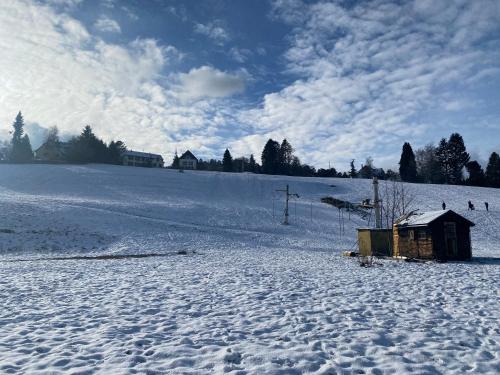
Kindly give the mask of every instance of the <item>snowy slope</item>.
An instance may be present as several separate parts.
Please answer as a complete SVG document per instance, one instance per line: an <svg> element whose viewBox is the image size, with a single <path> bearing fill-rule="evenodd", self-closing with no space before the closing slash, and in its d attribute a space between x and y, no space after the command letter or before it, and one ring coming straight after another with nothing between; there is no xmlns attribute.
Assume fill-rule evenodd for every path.
<svg viewBox="0 0 500 375"><path fill-rule="evenodd" d="M339 252L355 245L356 227L368 224L361 217L345 215L345 230L340 234L338 210L318 201L327 195L355 202L371 196L371 181L359 180L294 178L290 177L161 170L95 165L86 166L0 165L0 302L0 373L81 374L225 374L497 374L500 370L500 292L500 257L498 227L500 219L500 191L495 189L424 185L408 185L417 196L417 208L439 210L442 201L477 224L472 230L474 261L469 263L424 264L384 261L378 267L360 268L355 259L340 257ZM48 260L54 256L84 254L144 254L148 253L172 254L164 257L111 260ZM279 225L284 199L274 191L287 185L301 197L291 205L291 226ZM479 210L467 213L467 200L473 201ZM484 212L482 202L489 201L491 212ZM188 250L189 256L175 255L178 250Z"/></svg>
<svg viewBox="0 0 500 375"><path fill-rule="evenodd" d="M98 252L115 253L158 252L212 248L248 248L263 247L304 249L343 250L352 247L356 239L356 227L368 225L361 217L344 215L344 231L340 234L338 210L320 202L320 198L329 195L356 203L372 195L370 180L296 178L291 177L199 172L180 173L170 170L149 169L109 166L59 166L33 165L21 166L0 165L0 202L2 209L0 229L13 229L16 233L0 233L0 252L10 254L44 254L54 252ZM494 244L500 239L495 227L500 223L500 190L494 189L433 185L409 185L417 197L415 207L424 210L439 210L442 199L447 202L448 207L466 216L478 225L472 230L475 254L497 254ZM282 219L284 196L276 190L287 185L301 197L290 204L291 226L285 227L279 224ZM478 210L473 212L466 210L468 200L475 202ZM490 203L491 211L486 213L483 207L484 200Z"/></svg>

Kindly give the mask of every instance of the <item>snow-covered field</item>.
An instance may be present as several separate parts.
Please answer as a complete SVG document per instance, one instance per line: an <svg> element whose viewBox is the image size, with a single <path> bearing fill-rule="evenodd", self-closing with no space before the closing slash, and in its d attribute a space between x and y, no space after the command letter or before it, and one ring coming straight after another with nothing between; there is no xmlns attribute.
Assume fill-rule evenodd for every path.
<svg viewBox="0 0 500 375"><path fill-rule="evenodd" d="M456 374L500 373L500 231L500 190L480 188L422 185L409 185L417 197L417 208L439 210L442 201L477 224L472 230L474 261L469 263L421 264L382 260L380 267L360 268L356 261L339 255L356 244L356 228L368 224L358 216L344 214L345 230L340 232L338 210L318 201L326 195L357 202L371 196L371 182L364 180L295 178L291 177L161 170L108 166L0 165L0 373L199 374L219 373L242 374ZM287 185L301 197L290 204L291 226L280 225L284 196L274 191ZM146 254L166 254L150 258L50 260L56 256ZM479 210L467 212L467 200L472 200ZM484 211L483 201L490 202L490 212ZM176 255L183 249L188 255Z"/></svg>

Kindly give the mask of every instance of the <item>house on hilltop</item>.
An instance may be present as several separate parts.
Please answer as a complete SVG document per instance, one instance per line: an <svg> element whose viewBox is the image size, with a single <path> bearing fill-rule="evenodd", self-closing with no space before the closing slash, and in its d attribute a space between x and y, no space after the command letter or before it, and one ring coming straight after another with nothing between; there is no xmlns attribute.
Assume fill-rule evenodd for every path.
<svg viewBox="0 0 500 375"><path fill-rule="evenodd" d="M161 155L128 150L122 154L123 161L123 165L128 166L158 168L163 168L164 164L163 158Z"/></svg>
<svg viewBox="0 0 500 375"><path fill-rule="evenodd" d="M70 146L71 148L70 142L44 142L39 148L34 151L35 160L44 161L60 162L66 160L69 152Z"/></svg>
<svg viewBox="0 0 500 375"><path fill-rule="evenodd" d="M426 212L419 214L413 212L397 220L393 227L393 236L394 256L402 256L410 258L445 260L468 260L472 258L471 245L470 228L476 225L467 219L451 210L436 211Z"/></svg>
<svg viewBox="0 0 500 375"><path fill-rule="evenodd" d="M181 157L179 159L179 168L182 169L196 170L197 168L198 159L188 150L187 151L183 153Z"/></svg>

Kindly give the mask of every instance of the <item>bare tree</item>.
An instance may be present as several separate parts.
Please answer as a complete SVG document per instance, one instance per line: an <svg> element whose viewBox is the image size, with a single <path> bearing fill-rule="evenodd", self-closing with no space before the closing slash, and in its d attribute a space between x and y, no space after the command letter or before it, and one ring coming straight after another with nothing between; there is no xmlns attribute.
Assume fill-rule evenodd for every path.
<svg viewBox="0 0 500 375"><path fill-rule="evenodd" d="M382 211L382 215L386 228L391 229L394 223L397 219L410 211L414 208L415 199L415 195L410 186L400 181L385 181L381 194L382 205L381 203Z"/></svg>
<svg viewBox="0 0 500 375"><path fill-rule="evenodd" d="M9 156L10 150L10 142L0 140L0 160L7 160Z"/></svg>

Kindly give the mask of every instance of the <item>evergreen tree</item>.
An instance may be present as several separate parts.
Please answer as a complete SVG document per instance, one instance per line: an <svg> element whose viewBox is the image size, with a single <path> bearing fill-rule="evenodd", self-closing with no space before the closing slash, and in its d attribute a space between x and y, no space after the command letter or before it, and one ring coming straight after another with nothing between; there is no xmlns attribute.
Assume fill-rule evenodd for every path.
<svg viewBox="0 0 500 375"><path fill-rule="evenodd" d="M298 157L294 156L292 159L292 160L290 168L291 174L294 176L300 176L301 174L301 170L302 168L300 160Z"/></svg>
<svg viewBox="0 0 500 375"><path fill-rule="evenodd" d="M272 139L269 139L263 149L261 157L262 163L262 172L265 174L278 174L280 167L280 160L279 156L280 152L280 144Z"/></svg>
<svg viewBox="0 0 500 375"><path fill-rule="evenodd" d="M443 176L446 183L455 184L460 184L463 180L463 170L466 164L470 160L470 156L466 151L462 136L457 133L453 133L447 142L443 137L436 151L436 158L440 164Z"/></svg>
<svg viewBox="0 0 500 375"><path fill-rule="evenodd" d="M467 185L474 186L484 186L485 182L485 175L483 170L480 164L476 161L471 161L466 164L466 168L469 175L466 181Z"/></svg>
<svg viewBox="0 0 500 375"><path fill-rule="evenodd" d="M62 158L58 128L55 126L49 129L45 138L44 145L45 149L44 158L50 161L60 161Z"/></svg>
<svg viewBox="0 0 500 375"><path fill-rule="evenodd" d="M226 149L223 156L222 167L223 171L226 172L232 172L233 170L233 160L231 155L228 149Z"/></svg>
<svg viewBox="0 0 500 375"><path fill-rule="evenodd" d="M285 139L284 139L280 147L279 152L279 173L281 174L285 174L285 175L290 173L290 169L293 157L293 149L290 143Z"/></svg>
<svg viewBox="0 0 500 375"><path fill-rule="evenodd" d="M179 157L178 156L177 151L176 149L175 153L171 167L173 169L179 169L180 165ZM203 167L204 164L202 163L198 165ZM198 169L203 169L201 168L200 168Z"/></svg>
<svg viewBox="0 0 500 375"><path fill-rule="evenodd" d="M385 177L387 180L391 180L396 181L399 179L399 174L396 172L390 169L388 169L385 175Z"/></svg>
<svg viewBox="0 0 500 375"><path fill-rule="evenodd" d="M232 166L233 164L233 171L238 172L243 172L248 171L250 170L249 165L249 160L245 157L241 157L233 159Z"/></svg>
<svg viewBox="0 0 500 375"><path fill-rule="evenodd" d="M365 162L365 165L362 166L359 172L360 177L363 178L368 179L373 177L374 175L373 159L370 157L368 157Z"/></svg>
<svg viewBox="0 0 500 375"><path fill-rule="evenodd" d="M446 139L442 138L439 143L438 147L436 149L436 159L439 164L442 176L443 182L448 184L450 180L451 170L451 164L450 157L448 149L448 145Z"/></svg>
<svg viewBox="0 0 500 375"><path fill-rule="evenodd" d="M338 177L338 174L335 168L331 167L332 168L326 169L321 168L317 170L316 175L316 176L321 177Z"/></svg>
<svg viewBox="0 0 500 375"><path fill-rule="evenodd" d="M417 175L420 181L426 183L431 183L436 184L443 183L443 175L441 170L441 166L436 157L436 147L432 144L427 144L424 148L416 150L415 156L417 167Z"/></svg>
<svg viewBox="0 0 500 375"><path fill-rule="evenodd" d="M450 137L448 142L448 146L449 152L451 156L451 183L456 184L460 184L463 180L463 170L465 166L470 159L470 155L467 153L465 145L463 139L461 135L457 133L453 133Z"/></svg>
<svg viewBox="0 0 500 375"><path fill-rule="evenodd" d="M486 179L487 185L491 187L500 188L500 156L494 151L490 156L488 164L486 170Z"/></svg>
<svg viewBox="0 0 500 375"><path fill-rule="evenodd" d="M126 148L125 144L121 141L111 141L108 147L108 152L109 154L108 159L108 163L119 165L123 164L123 153L126 152Z"/></svg>
<svg viewBox="0 0 500 375"><path fill-rule="evenodd" d="M248 168L250 172L255 173L257 172L257 165L255 160L253 154L251 154L249 159Z"/></svg>
<svg viewBox="0 0 500 375"><path fill-rule="evenodd" d="M357 171L354 164L355 160L353 158L350 163L350 168L349 177L354 178L358 177L357 176Z"/></svg>
<svg viewBox="0 0 500 375"><path fill-rule="evenodd" d="M13 124L14 131L13 136L11 142L11 147L10 152L9 159L14 162L18 162L22 163L31 161L33 158L33 153L29 139L28 135L24 133L24 120L22 116L21 112L19 112Z"/></svg>
<svg viewBox="0 0 500 375"><path fill-rule="evenodd" d="M70 161L78 163L108 163L108 149L105 143L101 140L97 138L93 132L91 127L87 125L79 136L73 138L70 142L70 148L68 153L68 157Z"/></svg>
<svg viewBox="0 0 500 375"><path fill-rule="evenodd" d="M405 142L402 149L402 152L399 164L399 173L402 181L409 182L417 182L417 167L414 153L411 146L409 142Z"/></svg>

